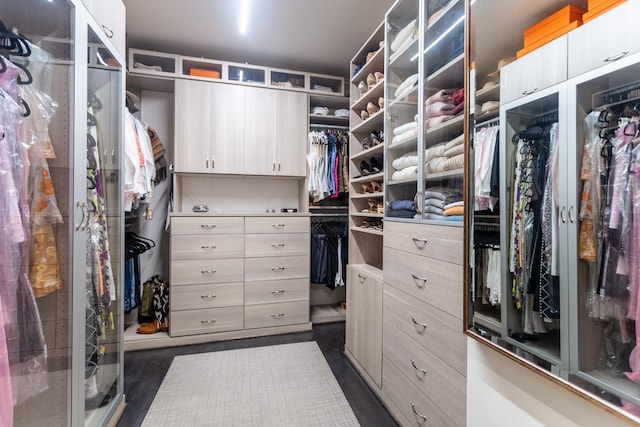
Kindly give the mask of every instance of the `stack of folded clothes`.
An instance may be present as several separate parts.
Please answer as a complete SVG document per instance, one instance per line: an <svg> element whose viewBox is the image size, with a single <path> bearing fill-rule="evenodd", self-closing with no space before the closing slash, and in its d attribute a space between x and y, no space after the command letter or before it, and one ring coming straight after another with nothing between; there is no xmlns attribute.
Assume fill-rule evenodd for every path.
<svg viewBox="0 0 640 427"><path fill-rule="evenodd" d="M458 221L463 221L464 205L462 193L454 189L439 187L429 187L424 191L423 205L424 219Z"/></svg>
<svg viewBox="0 0 640 427"><path fill-rule="evenodd" d="M393 136L391 145L397 145L416 137L418 130L417 121L413 121L400 125L393 129L394 138Z"/></svg>
<svg viewBox="0 0 640 427"><path fill-rule="evenodd" d="M404 26L393 39L390 45L390 48L392 53L389 60L392 62L397 58L399 54L403 52L406 48L415 42L418 36L417 25L417 21L418 20L414 19Z"/></svg>
<svg viewBox="0 0 640 427"><path fill-rule="evenodd" d="M388 211L387 212L387 216L391 217L404 218L413 218L416 212L413 200L396 200L390 202Z"/></svg>
<svg viewBox="0 0 640 427"><path fill-rule="evenodd" d="M464 168L464 135L460 133L460 135L445 143L439 143L425 150L425 169L426 173L437 173L460 169Z"/></svg>
<svg viewBox="0 0 640 427"><path fill-rule="evenodd" d="M413 178L414 180L417 176L418 170L418 159L417 152L414 151L406 154L392 161L392 166L395 171L393 173L391 179L393 181L397 181L409 179Z"/></svg>
<svg viewBox="0 0 640 427"><path fill-rule="evenodd" d="M418 82L418 74L413 74L406 78L397 88L394 93L394 99L400 99L404 97L413 92Z"/></svg>

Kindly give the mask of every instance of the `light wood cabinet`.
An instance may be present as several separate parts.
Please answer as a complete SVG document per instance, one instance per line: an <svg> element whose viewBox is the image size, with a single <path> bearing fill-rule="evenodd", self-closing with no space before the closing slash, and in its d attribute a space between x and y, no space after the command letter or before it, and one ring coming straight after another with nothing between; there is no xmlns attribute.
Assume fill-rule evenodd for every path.
<svg viewBox="0 0 640 427"><path fill-rule="evenodd" d="M347 310L346 349L378 386L382 388L382 280L376 276L380 272L367 265L360 265L356 266L348 265Z"/></svg>
<svg viewBox="0 0 640 427"><path fill-rule="evenodd" d="M244 151L245 137L245 123L246 119L245 110L246 101L244 96L245 88L241 86L220 84L212 84L211 89L211 172L225 174L240 174L245 173L245 155Z"/></svg>
<svg viewBox="0 0 640 427"><path fill-rule="evenodd" d="M120 55L124 58L126 57L125 37L126 31L125 27L126 21L126 15L125 7L122 0L82 0L88 10L101 27L103 31L112 42Z"/></svg>
<svg viewBox="0 0 640 427"><path fill-rule="evenodd" d="M268 89L245 87L245 136L244 145L245 173L251 175L276 175L276 103L277 91Z"/></svg>
<svg viewBox="0 0 640 427"><path fill-rule="evenodd" d="M307 95L303 93L286 91L277 91L276 119L276 143L277 165L276 169L277 175L288 176L306 176L306 169L307 129L308 106Z"/></svg>

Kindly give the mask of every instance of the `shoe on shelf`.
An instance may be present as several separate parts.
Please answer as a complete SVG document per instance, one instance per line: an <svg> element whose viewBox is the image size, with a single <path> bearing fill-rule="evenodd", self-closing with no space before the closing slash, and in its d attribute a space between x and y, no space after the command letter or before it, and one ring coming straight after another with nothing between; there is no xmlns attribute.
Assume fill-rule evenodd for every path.
<svg viewBox="0 0 640 427"><path fill-rule="evenodd" d="M378 145L384 143L378 132L374 130L370 135L370 139L375 147L375 145Z"/></svg>
<svg viewBox="0 0 640 427"><path fill-rule="evenodd" d="M360 115L362 120L365 120L369 118L369 114L367 110L361 110L361 111Z"/></svg>
<svg viewBox="0 0 640 427"><path fill-rule="evenodd" d="M378 160L372 157L369 162L370 166L371 173L377 173L382 172L383 168L383 167L378 161Z"/></svg>
<svg viewBox="0 0 640 427"><path fill-rule="evenodd" d="M363 150L364 150L368 149L377 144L374 143L370 138L366 137L361 141L361 144Z"/></svg>
<svg viewBox="0 0 640 427"><path fill-rule="evenodd" d="M376 80L376 83L378 83L384 80L384 74L381 72L376 72L375 71L374 76Z"/></svg>
<svg viewBox="0 0 640 427"><path fill-rule="evenodd" d="M366 82L367 84L369 90L377 84L377 80L374 74L370 73L369 74L366 79Z"/></svg>
<svg viewBox="0 0 640 427"><path fill-rule="evenodd" d="M358 89L362 97L368 90L368 87L366 82L364 81L360 81L360 82L358 85Z"/></svg>
<svg viewBox="0 0 640 427"><path fill-rule="evenodd" d="M384 97L379 97L378 102L378 106L379 104L380 108L384 108Z"/></svg>
<svg viewBox="0 0 640 427"><path fill-rule="evenodd" d="M372 115L376 113L380 110L380 107L374 103L372 102L368 102L367 107L367 113L368 111L369 115Z"/></svg>
<svg viewBox="0 0 640 427"><path fill-rule="evenodd" d="M155 320L153 322L143 323L137 328L136 332L140 334L152 334L158 332L168 332L168 327L167 323L161 324L159 321Z"/></svg>
<svg viewBox="0 0 640 427"><path fill-rule="evenodd" d="M383 183L374 181L369 184L371 184L372 192L382 192L383 190Z"/></svg>
<svg viewBox="0 0 640 427"><path fill-rule="evenodd" d="M374 191L374 190L371 184L373 183L363 183L362 186L363 192L360 194L369 193L373 193Z"/></svg>
<svg viewBox="0 0 640 427"><path fill-rule="evenodd" d="M359 167L362 176L365 176L371 174L371 169L369 165L366 161L362 160Z"/></svg>
<svg viewBox="0 0 640 427"><path fill-rule="evenodd" d="M367 203L368 203L369 209L367 210L371 213L376 213L377 211L377 207L378 203L377 201L373 199L369 199Z"/></svg>
<svg viewBox="0 0 640 427"><path fill-rule="evenodd" d="M384 214L384 204L382 202L378 202L376 206L378 215L379 214Z"/></svg>

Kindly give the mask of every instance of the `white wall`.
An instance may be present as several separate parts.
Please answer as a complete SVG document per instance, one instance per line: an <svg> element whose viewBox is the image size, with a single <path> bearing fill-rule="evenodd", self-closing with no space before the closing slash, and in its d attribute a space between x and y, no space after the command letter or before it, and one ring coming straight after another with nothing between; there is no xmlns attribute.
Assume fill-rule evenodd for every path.
<svg viewBox="0 0 640 427"><path fill-rule="evenodd" d="M467 338L468 367L467 372L467 426L472 427L512 427L547 426L612 427L638 425L624 420L620 417L612 414L557 384L533 372L471 338Z"/></svg>

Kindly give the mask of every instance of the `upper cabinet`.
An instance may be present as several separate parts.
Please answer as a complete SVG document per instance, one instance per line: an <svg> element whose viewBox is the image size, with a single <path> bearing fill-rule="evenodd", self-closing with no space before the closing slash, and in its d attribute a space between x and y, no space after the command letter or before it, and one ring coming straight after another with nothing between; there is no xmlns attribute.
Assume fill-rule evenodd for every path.
<svg viewBox="0 0 640 427"><path fill-rule="evenodd" d="M386 100L385 133L389 142L385 154L386 195L385 220L428 222L443 224L462 224L464 160L464 19L464 1L436 2L407 1L397 2L386 16L387 63L385 68Z"/></svg>
<svg viewBox="0 0 640 427"><path fill-rule="evenodd" d="M230 174L298 176L306 176L305 150L307 118L307 95L302 93L282 91L238 85L220 84L177 78L175 88L175 129L176 135L175 172Z"/></svg>
<svg viewBox="0 0 640 427"><path fill-rule="evenodd" d="M117 51L123 58L126 57L125 34L126 21L125 8L122 0L82 0L88 10L101 27L105 35L110 39Z"/></svg>

